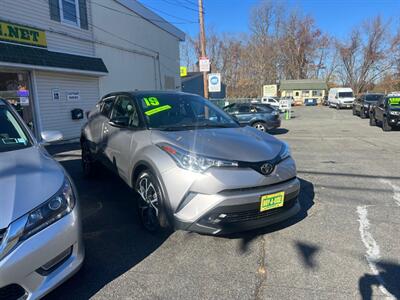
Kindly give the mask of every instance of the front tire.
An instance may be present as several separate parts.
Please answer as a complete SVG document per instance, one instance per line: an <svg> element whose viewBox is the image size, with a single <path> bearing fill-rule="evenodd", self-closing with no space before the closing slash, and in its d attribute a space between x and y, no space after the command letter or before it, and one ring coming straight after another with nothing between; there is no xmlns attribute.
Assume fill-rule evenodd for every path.
<svg viewBox="0 0 400 300"><path fill-rule="evenodd" d="M267 131L267 129L264 123L260 122L256 122L251 126L253 127L260 131L265 132Z"/></svg>
<svg viewBox="0 0 400 300"><path fill-rule="evenodd" d="M370 120L369 125L372 126L376 126L376 120L373 114L371 112L370 114Z"/></svg>
<svg viewBox="0 0 400 300"><path fill-rule="evenodd" d="M161 213L161 203L163 203L163 195L158 181L154 174L149 170L145 170L141 172L136 181L135 189L139 195L139 198L137 202L137 207L140 220L143 227L148 231L154 233L158 232L165 228L169 227L168 223Z"/></svg>
<svg viewBox="0 0 400 300"><path fill-rule="evenodd" d="M364 109L361 109L360 114L360 118L362 119L366 119L366 117Z"/></svg>
<svg viewBox="0 0 400 300"><path fill-rule="evenodd" d="M86 177L94 177L97 172L98 168L98 164L92 153L91 153L89 144L87 140L83 140L81 144L81 148L82 152L81 155L81 159L82 169L85 176Z"/></svg>
<svg viewBox="0 0 400 300"><path fill-rule="evenodd" d="M357 115L357 113L355 109L355 107L353 107L352 112L353 116Z"/></svg>
<svg viewBox="0 0 400 300"><path fill-rule="evenodd" d="M383 131L388 132L386 131L391 131L392 129L392 128L389 124L386 118L385 117L382 123L382 127Z"/></svg>

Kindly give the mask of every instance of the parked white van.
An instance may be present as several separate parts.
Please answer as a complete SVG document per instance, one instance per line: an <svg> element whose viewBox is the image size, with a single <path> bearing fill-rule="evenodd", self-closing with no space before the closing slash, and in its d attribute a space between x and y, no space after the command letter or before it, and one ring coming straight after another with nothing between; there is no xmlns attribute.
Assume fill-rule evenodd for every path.
<svg viewBox="0 0 400 300"><path fill-rule="evenodd" d="M334 107L338 109L345 108L351 108L355 99L354 97L353 90L350 88L341 87L343 88L333 88L329 90L328 99L329 108L330 107Z"/></svg>

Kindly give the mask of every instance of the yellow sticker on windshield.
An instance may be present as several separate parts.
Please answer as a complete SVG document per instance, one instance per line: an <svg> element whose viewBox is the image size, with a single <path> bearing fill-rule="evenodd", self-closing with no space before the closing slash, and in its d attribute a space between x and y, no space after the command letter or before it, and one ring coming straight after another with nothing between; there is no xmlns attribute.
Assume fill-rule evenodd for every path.
<svg viewBox="0 0 400 300"><path fill-rule="evenodd" d="M397 97L393 98L389 98L389 104L392 105L400 105L400 97Z"/></svg>
<svg viewBox="0 0 400 300"><path fill-rule="evenodd" d="M153 115L160 112L168 110L172 108L170 105L163 105L165 106L161 106L150 110L145 112L146 115L149 116Z"/></svg>
<svg viewBox="0 0 400 300"><path fill-rule="evenodd" d="M150 107L148 106L156 106L160 105L160 104L157 98L155 97L145 97L147 98L143 98L146 105L146 106Z"/></svg>

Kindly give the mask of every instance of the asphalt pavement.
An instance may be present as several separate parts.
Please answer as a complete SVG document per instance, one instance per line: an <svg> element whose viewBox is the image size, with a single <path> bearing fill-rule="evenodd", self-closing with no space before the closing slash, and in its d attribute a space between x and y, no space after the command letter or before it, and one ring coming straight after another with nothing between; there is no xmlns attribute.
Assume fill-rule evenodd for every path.
<svg viewBox="0 0 400 300"><path fill-rule="evenodd" d="M78 188L82 211L86 258L83 269L49 295L47 299L279 299L395 299L400 297L400 131L384 132L379 127L370 127L368 121L352 116L350 110L336 110L325 107L294 107L294 118L282 123L282 128L272 132L276 137L289 143L296 161L302 186L300 197L302 211L295 217L281 224L259 230L221 237L216 237L181 231L152 235L141 229L135 209L136 195L117 176L101 171L95 179L85 179L80 168L80 152L77 145L51 146L50 151L72 176Z"/></svg>

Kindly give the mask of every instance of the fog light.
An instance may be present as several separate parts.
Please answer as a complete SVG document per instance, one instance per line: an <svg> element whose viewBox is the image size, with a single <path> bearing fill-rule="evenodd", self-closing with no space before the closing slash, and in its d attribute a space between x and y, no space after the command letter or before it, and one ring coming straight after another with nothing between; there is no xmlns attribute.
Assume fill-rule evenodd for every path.
<svg viewBox="0 0 400 300"><path fill-rule="evenodd" d="M71 247L61 253L42 266L42 267L35 271L41 275L46 276L56 269L59 266L71 256L73 247L71 245Z"/></svg>

